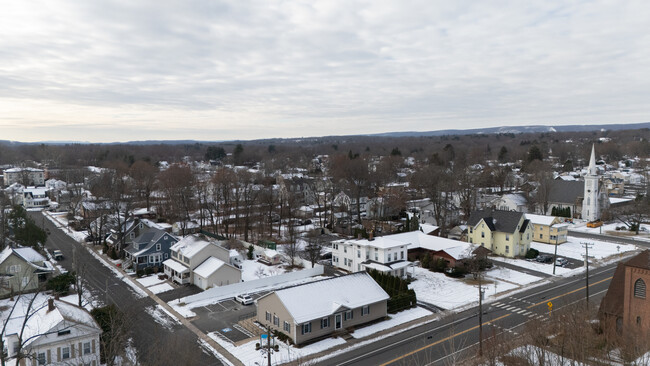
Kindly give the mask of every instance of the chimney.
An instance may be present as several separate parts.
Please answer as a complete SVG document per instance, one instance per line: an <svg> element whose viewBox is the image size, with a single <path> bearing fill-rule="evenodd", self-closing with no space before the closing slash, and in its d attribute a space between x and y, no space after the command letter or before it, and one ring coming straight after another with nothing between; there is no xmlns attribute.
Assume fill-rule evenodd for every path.
<svg viewBox="0 0 650 366"><path fill-rule="evenodd" d="M49 300L48 298L48 312L54 311L55 309L54 303L54 299L50 298Z"/></svg>
<svg viewBox="0 0 650 366"><path fill-rule="evenodd" d="M367 240L371 241L374 240L373 235L373 231L372 229L369 233L369 239Z"/></svg>

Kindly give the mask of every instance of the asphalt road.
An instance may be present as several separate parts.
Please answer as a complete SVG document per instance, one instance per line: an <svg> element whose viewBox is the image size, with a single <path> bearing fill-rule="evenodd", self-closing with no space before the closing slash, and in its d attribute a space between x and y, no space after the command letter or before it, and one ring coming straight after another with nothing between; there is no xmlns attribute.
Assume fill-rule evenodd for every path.
<svg viewBox="0 0 650 366"><path fill-rule="evenodd" d="M453 358L456 362L477 354L479 334L478 307L466 311L398 334L372 343L357 349L320 362L324 365L440 365L450 364ZM562 278L558 280L492 303L487 303L484 308L483 323L484 340L488 335L504 333L516 336L521 332L526 323L532 320L541 320L549 316L547 303L552 300L555 310L577 301L585 301L585 279L583 274L569 278ZM615 269L615 265L610 265L590 272L590 302L597 305L605 293Z"/></svg>
<svg viewBox="0 0 650 366"><path fill-rule="evenodd" d="M569 235L575 237L598 240L607 242L631 244L646 248L650 248L650 242L643 240L635 240L634 237L625 237L627 236L614 237L605 235L588 233L573 231L569 231Z"/></svg>
<svg viewBox="0 0 650 366"><path fill-rule="evenodd" d="M133 318L132 336L135 347L138 351L139 360L147 364L146 360L151 351L169 342L169 344L178 344L179 340L184 340L183 347L190 347L182 352L196 352L200 360L200 365L223 365L215 357L205 351L198 343L198 337L182 325L175 324L165 327L155 321L144 309L148 307L155 307L156 303L149 297L141 298L135 294L133 290L87 251L87 249L59 229L39 212L29 212L37 224L49 230L48 239L45 246L50 252L55 249L63 251L64 259L57 262L68 271L73 271L72 264L73 255L85 267L83 276L87 288L93 296L107 304L113 303Z"/></svg>

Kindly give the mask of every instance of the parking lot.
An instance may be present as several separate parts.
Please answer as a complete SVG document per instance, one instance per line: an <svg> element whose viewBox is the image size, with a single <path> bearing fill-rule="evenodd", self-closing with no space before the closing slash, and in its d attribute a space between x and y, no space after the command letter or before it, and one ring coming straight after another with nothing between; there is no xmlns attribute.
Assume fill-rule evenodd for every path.
<svg viewBox="0 0 650 366"><path fill-rule="evenodd" d="M237 302L233 299L228 299L217 303L192 309L196 314L195 318L190 321L205 333L216 332L234 342L236 342L253 337L254 334L240 326L238 322L245 319L252 318L256 315L256 304L246 305ZM268 291L258 293L250 294L255 300L268 293Z"/></svg>

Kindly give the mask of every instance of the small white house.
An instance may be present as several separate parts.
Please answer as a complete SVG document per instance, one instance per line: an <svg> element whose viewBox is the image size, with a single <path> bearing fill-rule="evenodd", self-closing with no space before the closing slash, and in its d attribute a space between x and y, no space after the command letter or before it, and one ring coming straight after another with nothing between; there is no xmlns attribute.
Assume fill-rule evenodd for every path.
<svg viewBox="0 0 650 366"><path fill-rule="evenodd" d="M30 355L28 359L23 359L18 363L22 366L51 365L87 365L96 366L100 365L100 337L102 330L87 310L64 301L49 299L47 305L30 314L23 328L25 314L8 320L4 335L7 354L10 358L20 352ZM22 330L23 347L19 346L18 337Z"/></svg>

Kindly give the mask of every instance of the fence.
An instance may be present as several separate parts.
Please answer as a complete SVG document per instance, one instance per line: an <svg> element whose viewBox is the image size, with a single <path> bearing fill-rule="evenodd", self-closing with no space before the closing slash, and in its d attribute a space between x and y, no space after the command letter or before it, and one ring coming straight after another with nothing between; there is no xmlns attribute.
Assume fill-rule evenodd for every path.
<svg viewBox="0 0 650 366"><path fill-rule="evenodd" d="M188 307L192 308L215 302L244 293L259 291L266 289L276 289L285 285L289 285L293 282L324 274L324 267L321 265L315 265L314 268L307 269L259 279L251 281L238 283L225 286L211 288L201 293L182 298L175 301L177 303L186 303Z"/></svg>

